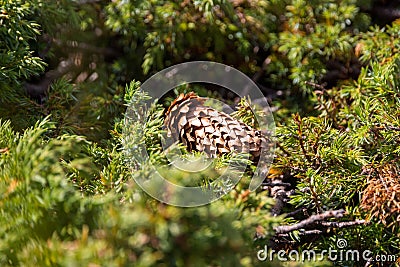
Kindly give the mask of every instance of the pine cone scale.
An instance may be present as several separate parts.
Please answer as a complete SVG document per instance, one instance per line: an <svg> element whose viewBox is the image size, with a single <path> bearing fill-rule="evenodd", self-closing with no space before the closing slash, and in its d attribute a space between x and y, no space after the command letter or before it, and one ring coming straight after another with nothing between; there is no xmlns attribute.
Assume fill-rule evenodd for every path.
<svg viewBox="0 0 400 267"><path fill-rule="evenodd" d="M166 114L165 123L167 130L167 136L172 137L174 141L179 141L186 145L189 151L200 151L204 152L210 157L232 152L237 153L243 152L250 153L253 160L259 158L261 149L265 140L260 132L237 120L225 113L204 105L204 100L193 93L185 95L181 94L178 98L173 101Z"/></svg>

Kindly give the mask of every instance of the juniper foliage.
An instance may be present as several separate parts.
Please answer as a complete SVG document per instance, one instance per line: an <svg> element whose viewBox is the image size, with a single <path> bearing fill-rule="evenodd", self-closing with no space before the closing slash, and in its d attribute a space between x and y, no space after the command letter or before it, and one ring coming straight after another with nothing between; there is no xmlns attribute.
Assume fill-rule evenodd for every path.
<svg viewBox="0 0 400 267"><path fill-rule="evenodd" d="M277 248L320 251L336 247L337 238L346 238L348 249L369 250L375 255L399 255L399 137L400 131L399 74L399 21L394 21L391 25L369 27L371 9L382 4L383 11L389 4L378 1L267 1L263 0L233 1L72 1L0 1L0 266L106 265L143 266L280 266L280 261L260 262L255 254L267 244ZM265 183L279 179L290 187L290 194L280 216L271 216L271 207L276 203L268 190L248 191L250 172L221 200L204 207L183 209L166 205L147 196L135 182L135 178L151 177L148 171L151 164L161 165L160 171L169 175L176 182L209 185L230 161L238 160L229 155L216 159L211 169L194 177L166 165L168 158L161 145L163 110L175 96L169 95L150 107L147 120L136 124L137 128L131 128L132 140L124 139L126 107L136 101L139 107L145 96L140 94L140 81L161 68L189 60L214 60L239 68L255 80L271 100L277 125L277 155ZM346 210L342 218L332 218L280 235L273 230L278 226L293 225L313 216L340 209ZM124 146L134 147L141 142L145 143L149 157L147 161L138 162L124 154ZM255 126L249 103L242 99L235 117ZM203 96L220 97L219 92L186 85L176 89L175 93L193 90ZM366 265L363 261L323 261L309 265ZM178 146L177 151L186 152Z"/></svg>

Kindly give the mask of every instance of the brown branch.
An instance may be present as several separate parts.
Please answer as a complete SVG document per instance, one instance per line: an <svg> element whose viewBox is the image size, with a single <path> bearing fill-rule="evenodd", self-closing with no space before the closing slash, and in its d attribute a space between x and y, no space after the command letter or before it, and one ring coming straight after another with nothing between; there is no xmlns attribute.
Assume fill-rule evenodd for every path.
<svg viewBox="0 0 400 267"><path fill-rule="evenodd" d="M5 153L9 152L9 148L7 147L3 148L0 148L0 153Z"/></svg>
<svg viewBox="0 0 400 267"><path fill-rule="evenodd" d="M340 222L321 222L320 224L323 226L333 228L342 228L359 225L365 224L368 222L364 220L354 220L356 221Z"/></svg>
<svg viewBox="0 0 400 267"><path fill-rule="evenodd" d="M310 206L308 207L303 207L293 211L285 214L285 217L288 218L296 216L298 214L302 213L302 214L307 216L308 214L308 208L310 208Z"/></svg>
<svg viewBox="0 0 400 267"><path fill-rule="evenodd" d="M272 187L277 186L281 186L288 187L293 186L289 183L283 182L264 182L260 185L265 186Z"/></svg>
<svg viewBox="0 0 400 267"><path fill-rule="evenodd" d="M313 87L321 90L322 92L326 90L325 85L326 87L326 84L320 85L310 81L305 81L305 84L309 85Z"/></svg>
<svg viewBox="0 0 400 267"><path fill-rule="evenodd" d="M292 185L289 183L284 183L281 178L274 178L272 182L264 183L265 187L264 189L269 189L270 193L270 196L275 200L275 204L271 209L271 215L276 216L280 214L285 205L289 200L291 195L293 194L293 190L288 189Z"/></svg>
<svg viewBox="0 0 400 267"><path fill-rule="evenodd" d="M327 211L321 214L313 215L306 219L301 221L298 223L291 225L279 226L275 228L274 229L277 234L286 233L301 229L315 224L328 218L333 218L331 217L339 218L343 216L345 212L345 210L341 209L342 210L337 210Z"/></svg>
<svg viewBox="0 0 400 267"><path fill-rule="evenodd" d="M312 162L311 158L310 157L307 153L305 148L302 136L302 120L299 114L298 113L294 115L294 120L296 124L298 129L297 128L298 134L300 147L302 151L303 154L307 160L307 161Z"/></svg>
<svg viewBox="0 0 400 267"><path fill-rule="evenodd" d="M75 52L97 54L105 56L118 56L121 54L112 48L106 47L100 47L90 44L84 42L72 41L66 41L66 42L60 39L53 38L52 41L54 43L60 47L68 48Z"/></svg>
<svg viewBox="0 0 400 267"><path fill-rule="evenodd" d="M302 231L297 234L300 236L316 235L320 235L326 232L322 231L323 230L317 230L316 229L312 230ZM290 237L290 234L288 233L282 233L275 235L275 237Z"/></svg>
<svg viewBox="0 0 400 267"><path fill-rule="evenodd" d="M293 116L293 119L297 126L297 133L299 137L299 142L301 150L303 154L308 162L313 163L312 159L311 159L310 155L308 155L306 150L305 147L302 136L303 132L302 131L302 123L303 123L302 119L298 113ZM310 190L312 194L318 213L322 211L319 200L318 195L315 191L312 185L310 183Z"/></svg>
<svg viewBox="0 0 400 267"><path fill-rule="evenodd" d="M322 225L327 228L321 230L315 229L311 230L307 230L298 232L298 235L301 236L316 235L320 235L326 233L328 228L342 228L360 225L366 224L366 220L354 220L356 221L340 222L321 222L320 225ZM275 237L290 237L290 233L280 233L275 235Z"/></svg>
<svg viewBox="0 0 400 267"><path fill-rule="evenodd" d="M386 126L387 129L395 131L400 131L400 127L388 126Z"/></svg>
<svg viewBox="0 0 400 267"><path fill-rule="evenodd" d="M60 62L56 69L53 69L46 72L44 76L40 81L40 82L35 84L27 82L25 83L25 87L26 91L31 97L35 98L39 98L45 94L46 94L49 88L49 87L54 80L58 79L70 71L75 65L73 56L70 56L68 59Z"/></svg>

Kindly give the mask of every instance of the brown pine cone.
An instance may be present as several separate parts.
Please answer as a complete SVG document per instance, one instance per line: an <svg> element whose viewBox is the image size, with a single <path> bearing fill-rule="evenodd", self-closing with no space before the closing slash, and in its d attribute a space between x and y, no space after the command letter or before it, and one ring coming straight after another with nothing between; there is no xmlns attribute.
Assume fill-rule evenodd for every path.
<svg viewBox="0 0 400 267"><path fill-rule="evenodd" d="M203 105L205 100L192 92L185 95L181 94L178 98L174 100L166 113L165 124L167 131L167 136L172 137L174 141L179 141L186 145L189 151L198 151L205 152L208 156L212 158L225 153L234 152L250 153L251 157L250 159L256 162L260 156L261 147L265 145L266 141L260 131L255 130L225 113Z"/></svg>

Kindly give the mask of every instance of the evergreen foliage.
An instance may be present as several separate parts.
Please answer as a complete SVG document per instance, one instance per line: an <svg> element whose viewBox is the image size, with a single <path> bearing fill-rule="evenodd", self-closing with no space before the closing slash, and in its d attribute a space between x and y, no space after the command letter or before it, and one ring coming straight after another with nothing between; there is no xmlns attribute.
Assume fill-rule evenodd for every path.
<svg viewBox="0 0 400 267"><path fill-rule="evenodd" d="M0 0L0 266L47 266L280 266L279 260L260 262L256 253L266 245L276 249L304 251L312 248L317 252L337 247L338 238L347 239L347 249L369 250L375 255L400 255L400 185L399 167L400 117L399 69L400 21L394 20L388 25L373 26L370 20L375 8L397 8L392 4L375 1L294 0L196 1L90 1ZM229 162L244 160L230 155L215 159L211 169L193 176L168 166L168 153L182 152L188 157L196 157L178 146L172 151L163 151L161 143L165 109L178 92L194 90L200 95L218 97L225 92L196 85L183 86L157 102L140 91L140 82L153 73L167 66L190 60L211 60L234 66L252 77L271 101L277 126L277 154L264 186L254 193L247 190L253 168L248 168L238 185L219 201L200 208L180 208L166 205L147 196L135 182L136 177L151 179L150 166L156 165L175 182L209 186ZM271 209L277 202L270 190L264 190L277 178L290 190L280 216L272 216ZM138 114L144 101L153 101L145 122L140 120L127 128L124 115L127 106L136 106ZM248 102L242 98L234 117L257 128ZM363 261L329 261L325 254L325 261L307 263L311 266L319 265L365 266ZM139 144L145 144L150 158L127 157L123 148L132 148L133 154L140 155ZM307 224L303 220L338 210L338 216ZM391 262L375 263L384 266L395 263Z"/></svg>

